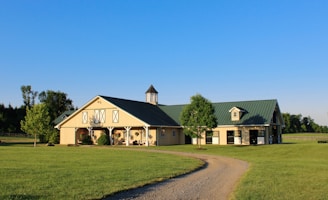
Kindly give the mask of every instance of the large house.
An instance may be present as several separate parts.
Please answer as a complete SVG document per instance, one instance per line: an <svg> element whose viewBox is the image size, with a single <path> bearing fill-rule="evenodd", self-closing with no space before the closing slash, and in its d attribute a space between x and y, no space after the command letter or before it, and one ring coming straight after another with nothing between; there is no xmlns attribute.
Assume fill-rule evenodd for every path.
<svg viewBox="0 0 328 200"><path fill-rule="evenodd" d="M105 96L96 96L79 109L72 113L66 113L57 120L58 124L54 127L60 130L60 144L71 144L76 145L82 142L83 138L89 137L95 145L100 135L105 134L110 138L111 144L116 145L120 144L125 145L156 145L191 144L197 144L196 138L190 138L183 133L183 128L180 123L180 115L185 105L158 105L158 93L152 85L146 92L146 102L130 100ZM255 101L245 101L218 103L213 103L218 124L217 127L204 133L200 141L203 144L209 144L224 145L231 144L240 145L281 143L281 135L284 124L277 100L257 100Z"/></svg>

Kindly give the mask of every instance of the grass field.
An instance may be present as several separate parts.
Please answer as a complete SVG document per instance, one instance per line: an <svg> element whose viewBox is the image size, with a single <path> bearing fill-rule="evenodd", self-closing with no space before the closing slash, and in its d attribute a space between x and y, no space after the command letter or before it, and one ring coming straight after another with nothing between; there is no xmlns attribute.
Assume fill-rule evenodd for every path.
<svg viewBox="0 0 328 200"><path fill-rule="evenodd" d="M171 155L125 151L113 148L81 147L46 147L30 148L25 145L14 146L0 146L1 154L1 163L0 175L2 179L0 187L0 198L15 199L71 199L98 198L119 189L124 189L145 183L150 180L158 180L175 174L169 173L176 170L181 172L200 164L190 159L175 157ZM328 135L322 134L299 135L302 138L295 138L295 134L283 136L284 144L251 146L215 146L209 145L203 146L205 150L197 150L196 146L190 145L180 145L160 147L151 147L147 149L157 149L219 155L245 160L250 163L250 168L239 184L233 196L233 199L328 199L328 143L318 144L316 139L328 139ZM138 172L136 176L131 176L132 172ZM307 141L303 137L308 137Z"/></svg>
<svg viewBox="0 0 328 200"><path fill-rule="evenodd" d="M0 184L0 199L91 199L100 198L106 195L119 191L172 177L189 171L200 166L202 162L198 160L189 158L172 155L146 152L130 151L109 147L105 148L93 147L47 147L44 145L34 148L31 142L24 142L24 139L15 139L18 144L10 143L8 139L1 138L1 141L5 141L5 144L0 145L0 158L1 162L0 175L1 179Z"/></svg>
<svg viewBox="0 0 328 200"><path fill-rule="evenodd" d="M202 146L207 149L200 152L203 153L226 156L248 161L250 164L250 168L247 174L243 177L234 194L233 199L311 199L315 200L322 199L328 199L328 144L318 144L316 138L305 140L302 138L298 140L287 138L297 135L283 135L284 144L253 146L210 146L212 145ZM189 151L198 152L193 146L173 146L171 147L155 147L162 149L178 151ZM315 135L311 133L311 137L324 137L328 140L328 134L324 135L320 134ZM307 136L302 134L298 136Z"/></svg>

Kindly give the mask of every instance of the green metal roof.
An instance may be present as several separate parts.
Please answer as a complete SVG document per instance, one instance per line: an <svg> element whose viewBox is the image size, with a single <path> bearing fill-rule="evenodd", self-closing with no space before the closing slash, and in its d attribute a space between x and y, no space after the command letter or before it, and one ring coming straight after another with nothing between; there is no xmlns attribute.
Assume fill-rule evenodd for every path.
<svg viewBox="0 0 328 200"><path fill-rule="evenodd" d="M263 125L270 124L274 112L276 108L280 109L279 108L277 100L273 99L274 100L266 100L244 101L229 102L219 103L212 103L215 110L215 114L218 122L218 126L229 125ZM101 97L117 106L150 125L155 126L180 126L180 115L183 109L187 104L183 105L158 105L158 106L148 103L130 100L116 98L104 96L99 96ZM231 121L231 114L229 110L234 107L236 107L243 111L242 118L238 121ZM76 111L66 111L55 120L54 120L53 124L58 124L60 123L69 116ZM281 115L280 110L277 114ZM283 118L280 116L281 120Z"/></svg>
<svg viewBox="0 0 328 200"><path fill-rule="evenodd" d="M59 124L61 122L69 116L74 112L76 111L74 110L69 110L64 112L54 120L53 123L55 125Z"/></svg>
<svg viewBox="0 0 328 200"><path fill-rule="evenodd" d="M232 102L216 103L212 103L215 110L215 114L218 122L218 126L227 125L259 125L270 124L274 111L277 105L277 100L256 100L254 101L244 101ZM160 105L162 106L158 106L173 119L180 124L180 115L184 106L187 105L174 105L166 106ZM229 110L234 107L237 107L245 112L244 113L239 121L231 121L231 114Z"/></svg>

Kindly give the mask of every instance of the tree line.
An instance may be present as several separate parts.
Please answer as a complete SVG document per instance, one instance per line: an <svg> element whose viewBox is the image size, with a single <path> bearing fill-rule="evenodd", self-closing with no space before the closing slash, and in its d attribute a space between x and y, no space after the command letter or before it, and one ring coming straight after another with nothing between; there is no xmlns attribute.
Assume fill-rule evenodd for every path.
<svg viewBox="0 0 328 200"><path fill-rule="evenodd" d="M328 133L328 127L326 126L321 126L315 123L313 119L310 116L306 117L302 117L302 115L301 114L295 115L296 114L282 113L285 125L285 128L283 129L284 133L301 133L305 132L312 133L310 132L321 133Z"/></svg>
<svg viewBox="0 0 328 200"><path fill-rule="evenodd" d="M67 94L60 91L55 91L49 90L40 92L33 91L31 85L21 86L22 97L24 104L18 108L17 107L13 108L10 104L7 108L2 104L0 104L0 134L9 133L27 133L31 135L38 136L39 142L45 142L58 143L59 138L59 134L58 130L54 129L54 120L65 111L77 109L73 105L72 100L67 97ZM37 102L37 97L39 101Z"/></svg>
<svg viewBox="0 0 328 200"><path fill-rule="evenodd" d="M66 93L50 90L39 92L33 91L31 85L21 86L23 104L20 108L15 107L15 108L10 105L7 108L4 104L0 104L0 134L9 133L27 133L36 130L27 130L38 126L29 119L32 118L31 114L37 115L46 122L43 127L39 127L36 131L41 132L37 134L41 142L51 142L58 143L58 131L52 127L55 127L53 121L64 112L68 110L75 110L71 99L68 98ZM296 114L282 113L285 125L284 133L296 133L307 132L328 133L328 126L321 126L315 123L311 117L304 117L300 114L294 115ZM38 97L39 103L36 103ZM38 105L42 103L42 107ZM33 120L37 122L37 119ZM29 118L25 118L29 116Z"/></svg>

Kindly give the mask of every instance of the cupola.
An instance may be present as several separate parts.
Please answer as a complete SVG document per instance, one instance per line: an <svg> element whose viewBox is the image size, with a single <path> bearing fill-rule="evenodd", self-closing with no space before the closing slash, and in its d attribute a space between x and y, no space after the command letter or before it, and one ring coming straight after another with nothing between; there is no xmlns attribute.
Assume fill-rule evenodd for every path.
<svg viewBox="0 0 328 200"><path fill-rule="evenodd" d="M158 103L158 93L152 84L146 92L146 102L149 103L154 104L152 105L157 105Z"/></svg>

